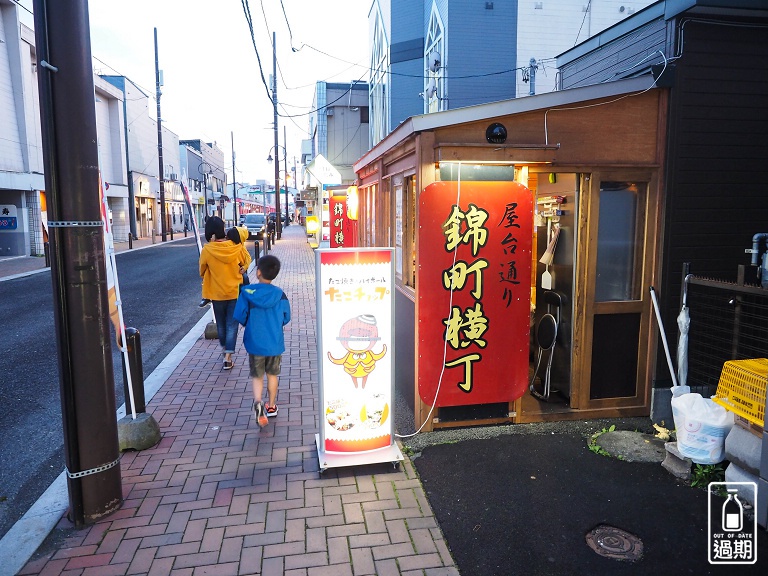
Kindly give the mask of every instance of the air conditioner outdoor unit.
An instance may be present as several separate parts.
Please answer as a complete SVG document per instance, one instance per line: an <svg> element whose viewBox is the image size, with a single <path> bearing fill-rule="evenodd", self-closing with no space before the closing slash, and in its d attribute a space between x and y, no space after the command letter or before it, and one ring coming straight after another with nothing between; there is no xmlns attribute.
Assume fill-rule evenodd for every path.
<svg viewBox="0 0 768 576"><path fill-rule="evenodd" d="M177 174L173 173L171 173L170 176L170 180L174 180L174 181L178 179L177 176Z"/></svg>
<svg viewBox="0 0 768 576"><path fill-rule="evenodd" d="M326 114L329 118L330 117L334 115L334 108L330 107L326 108Z"/></svg>

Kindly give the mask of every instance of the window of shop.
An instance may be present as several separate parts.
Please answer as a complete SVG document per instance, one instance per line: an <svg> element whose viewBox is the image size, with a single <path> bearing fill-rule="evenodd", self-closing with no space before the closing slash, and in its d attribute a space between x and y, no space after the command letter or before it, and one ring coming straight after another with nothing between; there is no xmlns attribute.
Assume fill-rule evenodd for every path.
<svg viewBox="0 0 768 576"><path fill-rule="evenodd" d="M395 216L394 220L395 226L395 258L396 274L402 284L415 289L416 285L416 209L415 176L407 176L397 175L392 178L392 187L395 197Z"/></svg>
<svg viewBox="0 0 768 576"><path fill-rule="evenodd" d="M389 180L383 180L376 196L376 218L378 224L376 238L376 246L389 247L393 245L391 235L391 198L389 192Z"/></svg>
<svg viewBox="0 0 768 576"><path fill-rule="evenodd" d="M366 192L365 199L366 211L368 215L366 220L365 239L365 246L376 246L376 235L377 223L379 216L376 209L377 187L375 185L368 188Z"/></svg>
<svg viewBox="0 0 768 576"><path fill-rule="evenodd" d="M404 233L404 203L403 184L401 175L393 178L391 183L395 198L395 212L394 217L395 228L394 232L395 258L396 277L402 283L404 283L403 276L404 272L403 255Z"/></svg>
<svg viewBox="0 0 768 576"><path fill-rule="evenodd" d="M646 185L629 182L601 182L600 191L600 208L598 225L596 275L595 282L595 302L638 300L640 290L638 268L638 259L641 255L643 223L638 221L638 211Z"/></svg>

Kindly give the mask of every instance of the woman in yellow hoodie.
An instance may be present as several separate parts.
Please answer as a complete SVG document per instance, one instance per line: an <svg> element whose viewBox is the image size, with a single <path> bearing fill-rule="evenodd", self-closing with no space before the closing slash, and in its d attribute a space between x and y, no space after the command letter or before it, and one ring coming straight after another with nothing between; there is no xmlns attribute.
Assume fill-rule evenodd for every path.
<svg viewBox="0 0 768 576"><path fill-rule="evenodd" d="M251 257L244 244L248 237L248 231L244 228L238 228L241 242L237 244L226 238L224 223L220 218L215 216L208 219L205 228L205 235L208 242L202 249L199 261L200 275L202 279L202 297L212 301L214 315L217 325L218 337L224 353L223 369L228 370L233 367L232 353L234 353L238 329L238 324L233 317L234 311L243 277L251 261Z"/></svg>

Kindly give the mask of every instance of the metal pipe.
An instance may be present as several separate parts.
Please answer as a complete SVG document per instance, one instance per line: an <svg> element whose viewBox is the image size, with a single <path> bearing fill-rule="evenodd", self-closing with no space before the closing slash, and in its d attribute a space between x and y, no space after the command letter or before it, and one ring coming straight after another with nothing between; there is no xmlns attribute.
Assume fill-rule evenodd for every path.
<svg viewBox="0 0 768 576"><path fill-rule="evenodd" d="M126 400L126 406L129 405L128 398L133 394L135 413L146 413L146 407L143 368L141 348L141 342L139 330L133 327L126 327L125 332L128 366L123 356L124 396ZM131 390L128 389L129 381L125 370L129 370L131 375L130 381L131 385Z"/></svg>
<svg viewBox="0 0 768 576"><path fill-rule="evenodd" d="M156 83L157 121L158 163L159 170L160 210L161 234L161 241L166 242L166 212L165 201L164 178L163 150L162 139L162 126L160 100L161 102L160 79L158 52L157 28L154 28L155 65Z"/></svg>
<svg viewBox="0 0 768 576"><path fill-rule="evenodd" d="M677 388L678 383L672 362L664 327L660 313L655 290L651 285L650 290L653 306L659 327L660 332L668 366L674 387Z"/></svg>
<svg viewBox="0 0 768 576"><path fill-rule="evenodd" d="M753 242L751 258L751 265L755 266L759 265L759 242L762 240L766 240L768 244L768 233L758 233L753 236L752 242Z"/></svg>

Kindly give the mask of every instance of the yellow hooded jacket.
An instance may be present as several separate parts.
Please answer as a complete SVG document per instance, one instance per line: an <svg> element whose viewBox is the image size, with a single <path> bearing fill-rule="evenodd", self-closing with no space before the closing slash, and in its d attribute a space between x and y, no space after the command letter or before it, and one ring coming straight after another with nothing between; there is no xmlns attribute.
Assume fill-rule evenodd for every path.
<svg viewBox="0 0 768 576"><path fill-rule="evenodd" d="M247 269L252 259L244 244L248 237L248 229L237 227L241 240L241 244L234 244L231 240L219 241L212 241L203 246L199 260L199 267L200 275L203 280L202 289L202 297L212 300L234 300L238 298L239 292L239 287L242 283L242 276L239 271L240 264Z"/></svg>

